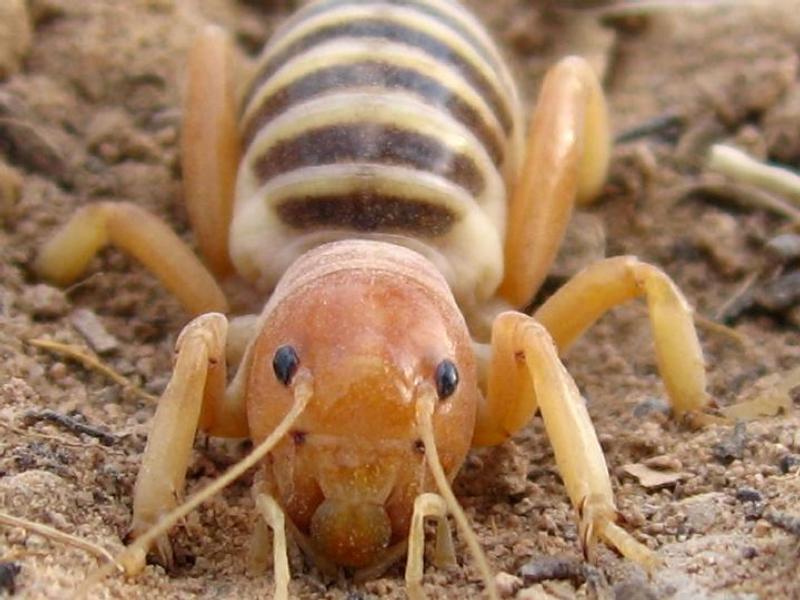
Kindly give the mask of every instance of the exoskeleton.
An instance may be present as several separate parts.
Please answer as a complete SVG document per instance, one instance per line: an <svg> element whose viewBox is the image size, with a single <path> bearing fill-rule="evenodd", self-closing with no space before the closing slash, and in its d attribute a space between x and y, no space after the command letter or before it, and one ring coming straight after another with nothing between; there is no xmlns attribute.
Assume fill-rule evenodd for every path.
<svg viewBox="0 0 800 600"><path fill-rule="evenodd" d="M676 413L699 408L706 402L704 365L689 306L665 273L632 257L611 258L587 267L530 316L514 310L529 303L552 263L575 203L592 200L603 186L610 154L609 128L604 96L590 65L578 57L565 58L547 73L526 132L517 89L493 41L475 18L452 0L316 0L306 5L272 36L254 65L247 84L238 88L226 35L212 26L200 33L190 53L182 146L185 202L205 265L156 217L129 203L107 203L84 206L45 247L36 264L41 275L65 284L77 277L100 247L110 242L137 257L197 316L179 336L174 374L158 405L135 491L132 531L136 540L121 559L131 572L141 568L150 545L169 560L168 528L205 495L177 508L196 430L219 436L252 438L257 447L246 462L212 487L210 494L253 463L262 464L254 495L257 512L255 557L270 527L274 535L275 597L287 598L289 582L285 530L321 568L351 567L361 575L374 574L408 551L407 586L411 595L421 595L423 518L439 518L438 560L451 560L446 514L453 511L485 573L489 570L449 487L471 447L503 443L540 411L571 501L580 513L581 541L589 549L599 537L634 560L649 564L652 554L615 524L616 512L606 465L584 403L558 355L609 308L636 296L647 296L660 371ZM262 290L268 300L259 316L229 318L226 298L215 280L234 273ZM228 383L226 354L237 371Z"/></svg>

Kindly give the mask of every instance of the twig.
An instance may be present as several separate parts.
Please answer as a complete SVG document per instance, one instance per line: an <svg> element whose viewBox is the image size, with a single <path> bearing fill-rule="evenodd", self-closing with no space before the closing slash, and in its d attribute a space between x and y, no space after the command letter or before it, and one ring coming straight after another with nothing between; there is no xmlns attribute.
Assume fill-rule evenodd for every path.
<svg viewBox="0 0 800 600"><path fill-rule="evenodd" d="M27 422L34 423L40 421L47 421L58 425L74 433L87 435L96 438L105 446L110 446L114 444L118 441L117 437L105 431L97 429L79 421L74 418L49 409L38 412L27 412L24 418Z"/></svg>
<svg viewBox="0 0 800 600"><path fill-rule="evenodd" d="M67 447L81 448L85 448L87 445L81 442L76 442L68 440L59 436L50 435L38 432L23 430L13 426L6 422L0 421L0 427L12 432L23 437L35 437L52 441Z"/></svg>
<svg viewBox="0 0 800 600"><path fill-rule="evenodd" d="M761 270L756 270L749 274L729 298L727 298L717 310L714 316L714 320L725 320L731 308L749 293L755 283L761 275Z"/></svg>
<svg viewBox="0 0 800 600"><path fill-rule="evenodd" d="M632 127L618 134L615 138L615 143L623 143L637 140L641 138L656 134L664 136L677 129L683 126L683 120L681 116L676 114L660 115Z"/></svg>
<svg viewBox="0 0 800 600"><path fill-rule="evenodd" d="M788 198L795 204L800 205L800 175L787 168L768 164L757 160L737 148L722 144L716 144L711 147L706 166L711 170L721 173L738 181L753 185L763 190Z"/></svg>
<svg viewBox="0 0 800 600"><path fill-rule="evenodd" d="M49 526L13 516L0 511L0 524L10 527L19 527L31 532L42 536L47 539L81 549L91 554L116 566L118 570L122 571L121 566L117 563L112 554L102 547L98 545L73 535L62 532Z"/></svg>
<svg viewBox="0 0 800 600"><path fill-rule="evenodd" d="M686 185L679 186L669 191L669 201L677 202L694 194L701 194L715 197L724 200L729 200L741 206L748 208L758 208L765 209L789 219L796 225L800 225L800 210L781 198L755 186L734 182L727 182L721 179L705 178Z"/></svg>
<svg viewBox="0 0 800 600"><path fill-rule="evenodd" d="M86 350L78 346L60 343L49 340L36 338L38 339L29 339L28 343L34 346L45 349L60 355L75 359L90 369L96 370L120 385L134 390L143 397L153 402L157 401L156 397L148 393L93 355Z"/></svg>
<svg viewBox="0 0 800 600"><path fill-rule="evenodd" d="M694 320L697 326L710 332L729 337L733 339L741 345L747 347L750 341L747 336L724 324L719 322L715 319L711 319L697 313L694 313Z"/></svg>

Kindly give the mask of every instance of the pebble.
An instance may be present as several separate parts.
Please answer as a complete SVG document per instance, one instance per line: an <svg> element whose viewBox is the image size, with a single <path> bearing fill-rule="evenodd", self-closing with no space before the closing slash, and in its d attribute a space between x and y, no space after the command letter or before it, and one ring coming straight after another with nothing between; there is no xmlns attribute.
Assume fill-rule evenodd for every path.
<svg viewBox="0 0 800 600"><path fill-rule="evenodd" d="M744 455L744 451L747 437L745 424L742 422L737 422L731 435L712 447L712 453L719 462L727 465L737 459L742 459Z"/></svg>
<svg viewBox="0 0 800 600"><path fill-rule="evenodd" d="M793 260L800 259L800 234L786 233L777 236L769 240L765 246L765 250L779 262L788 262Z"/></svg>
<svg viewBox="0 0 800 600"><path fill-rule="evenodd" d="M11 595L15 594L16 589L15 582L16 576L20 573L21 569L20 565L14 562L8 561L2 561L0 564L0 591L5 592Z"/></svg>
<svg viewBox="0 0 800 600"><path fill-rule="evenodd" d="M637 404L633 410L633 415L640 418L648 415L652 413L656 413L669 414L671 409L669 404L664 398L652 397L654 398L649 398Z"/></svg>
<svg viewBox="0 0 800 600"><path fill-rule="evenodd" d="M522 580L520 578L505 572L499 572L495 577L495 584L497 592L502 598L509 598L514 596L521 588L523 584Z"/></svg>
<svg viewBox="0 0 800 600"><path fill-rule="evenodd" d="M69 303L63 291L47 284L37 284L25 289L22 295L22 302L35 318L52 318L63 316L69 310Z"/></svg>
<svg viewBox="0 0 800 600"><path fill-rule="evenodd" d="M519 570L519 574L526 584L536 583L541 581L553 579L560 580L567 579L575 581L583 581L585 577L582 563L572 558L555 556L551 557L544 556L530 561L524 564Z"/></svg>
<svg viewBox="0 0 800 600"><path fill-rule="evenodd" d="M800 465L800 455L792 454L786 454L780 458L779 463L779 468L783 474L787 474L794 469Z"/></svg>
<svg viewBox="0 0 800 600"><path fill-rule="evenodd" d="M71 313L70 318L71 323L97 353L102 354L112 351L118 348L119 344L116 338L107 332L104 326L95 313L87 309L78 309Z"/></svg>
<svg viewBox="0 0 800 600"><path fill-rule="evenodd" d="M759 491L752 488L742 486L736 490L736 499L741 502L759 502L763 500L763 496Z"/></svg>
<svg viewBox="0 0 800 600"><path fill-rule="evenodd" d="M32 40L32 29L26 0L1 0L0 5L0 81L18 72L21 67L21 63L28 51Z"/></svg>
<svg viewBox="0 0 800 600"><path fill-rule="evenodd" d="M753 528L752 533L754 537L761 538L767 535L771 528L770 524L765 520L761 519L756 522Z"/></svg>

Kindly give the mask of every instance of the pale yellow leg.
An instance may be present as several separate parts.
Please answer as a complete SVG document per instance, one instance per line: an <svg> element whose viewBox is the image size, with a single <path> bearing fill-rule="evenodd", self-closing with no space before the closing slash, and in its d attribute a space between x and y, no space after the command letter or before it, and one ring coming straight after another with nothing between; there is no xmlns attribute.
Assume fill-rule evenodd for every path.
<svg viewBox="0 0 800 600"><path fill-rule="evenodd" d="M270 434L253 449L249 455L237 463L216 479L179 506L160 517L150 528L145 531L123 552L117 558L117 563L122 566L129 575L138 573L144 567L146 551L154 543L165 536L171 527L206 500L218 493L225 487L249 470L259 464L274 447L288 432L305 409L313 395L313 377L307 369L301 366L293 378L290 386L293 393L293 404L289 412ZM86 588L106 576L112 570L108 567L89 575Z"/></svg>
<svg viewBox="0 0 800 600"><path fill-rule="evenodd" d="M194 438L204 410L219 419L220 415L238 419L239 423L217 424L230 430L237 430L241 436L247 433L246 420L242 397L227 400L239 404L238 416L233 410L214 410L215 405L224 405L226 380L225 347L227 320L222 314L210 313L197 318L185 327L177 342L177 355L173 375L157 406L135 487L131 536L137 538L158 522L160 518L174 508L183 494L186 470L189 464ZM157 552L167 565L171 559L171 547L165 535L156 540Z"/></svg>
<svg viewBox="0 0 800 600"><path fill-rule="evenodd" d="M234 198L235 183L240 153L240 143L237 125L235 87L231 48L227 35L219 27L207 26L197 37L190 51L188 63L188 81L183 108L184 113L182 137L182 165L186 207L203 257L213 272L220 276L228 274L232 269L228 253L228 233Z"/></svg>
<svg viewBox="0 0 800 600"><path fill-rule="evenodd" d="M481 436L474 441L480 444L500 443L533 416L537 406L541 413L560 473L572 503L581 515L581 537L585 550L589 551L598 537L617 549L627 557L649 568L656 564L652 553L615 524L617 514L606 462L586 408L574 382L559 359L555 346L546 329L531 317L517 312L506 312L499 316L493 329L493 354L486 403L479 414L477 430ZM529 384L523 384L526 378L531 382L535 398L530 392ZM510 356L495 357L500 353L512 352Z"/></svg>
<svg viewBox="0 0 800 600"><path fill-rule="evenodd" d="M443 567L455 564L455 556L450 528L447 519L447 504L441 496L431 493L424 493L415 499L414 507L409 534L408 551L405 575L408 596L412 600L424 598L422 586L424 559L424 521L428 516L437 519L437 539L435 557L435 563L437 567Z"/></svg>
<svg viewBox="0 0 800 600"><path fill-rule="evenodd" d="M60 285L67 285L79 277L90 261L104 246L111 244L130 254L156 275L165 287L193 314L216 311L227 312L228 306L224 294L212 276L190 249L163 221L135 204L124 202L117 203L103 202L82 207L72 217L44 246L35 263L35 269L40 276Z"/></svg>
<svg viewBox="0 0 800 600"><path fill-rule="evenodd" d="M290 579L286 533L285 528L285 517L282 509L272 497L262 492L256 495L256 506L265 523L269 526L273 533L273 564L275 588L272 600L289 600L288 587Z"/></svg>
<svg viewBox="0 0 800 600"><path fill-rule="evenodd" d="M575 202L588 202L598 194L605 180L608 168L611 140L607 109L603 93L596 76L587 62L579 57L570 57L562 60L550 70L545 78L530 124L525 158L511 197L505 252L505 278L500 288L500 295L518 308L529 302L545 278L561 244Z"/></svg>
<svg viewBox="0 0 800 600"><path fill-rule="evenodd" d="M694 325L692 310L678 288L664 272L633 257L623 256L601 261L581 271L554 294L533 315L550 333L561 353L586 329L611 308L639 296L646 296L655 345L657 362L674 411L679 415L688 411L700 409L708 403L703 355Z"/></svg>

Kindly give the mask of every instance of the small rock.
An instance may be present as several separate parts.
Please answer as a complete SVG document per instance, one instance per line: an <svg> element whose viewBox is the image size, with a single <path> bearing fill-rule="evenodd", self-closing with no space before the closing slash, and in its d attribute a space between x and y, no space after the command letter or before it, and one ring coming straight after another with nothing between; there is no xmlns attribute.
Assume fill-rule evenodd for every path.
<svg viewBox="0 0 800 600"><path fill-rule="evenodd" d="M765 245L765 249L777 262L788 262L796 259L800 259L800 234L786 233L777 236L769 240Z"/></svg>
<svg viewBox="0 0 800 600"><path fill-rule="evenodd" d="M712 453L717 460L723 464L729 464L735 460L743 458L746 441L746 425L742 422L737 422L730 436L717 444L712 449Z"/></svg>
<svg viewBox="0 0 800 600"><path fill-rule="evenodd" d="M582 582L585 578L583 563L573 558L571 557L541 557L525 563L519 570L519 575L527 585L551 579L560 580L567 579L578 582Z"/></svg>
<svg viewBox="0 0 800 600"><path fill-rule="evenodd" d="M786 454L780 458L779 463L779 468L783 474L787 474L791 471L796 467L800 466L800 455L790 454Z"/></svg>
<svg viewBox="0 0 800 600"><path fill-rule="evenodd" d="M754 558L758 556L758 552L756 548L751 546L746 546L748 547L743 548L741 553L742 557L749 560Z"/></svg>
<svg viewBox="0 0 800 600"><path fill-rule="evenodd" d="M753 528L753 536L757 538L761 538L767 535L771 528L769 523L763 519L758 521L757 521Z"/></svg>
<svg viewBox="0 0 800 600"><path fill-rule="evenodd" d="M15 585L15 580L21 569L20 565L14 562L8 561L2 561L0 564L0 591L6 592L10 595L14 594L16 590Z"/></svg>
<svg viewBox="0 0 800 600"><path fill-rule="evenodd" d="M727 499L727 495L720 492L709 492L687 498L678 503L679 508L685 520L685 524L690 532L701 534L708 532L719 520L721 510L720 506L724 505Z"/></svg>
<svg viewBox="0 0 800 600"><path fill-rule="evenodd" d="M520 578L505 572L500 572L495 577L495 584L497 592L500 596L500 597L507 598L514 596L521 588L523 584L522 580Z"/></svg>
<svg viewBox="0 0 800 600"><path fill-rule="evenodd" d="M75 328L86 340L89 344L97 353L102 354L115 350L119 345L117 339L106 331L104 326L95 313L87 309L77 309L70 316L70 321Z"/></svg>
<svg viewBox="0 0 800 600"><path fill-rule="evenodd" d="M795 307L800 300L800 270L796 270L784 275L760 288L755 295L755 300L758 305L769 311L779 313Z"/></svg>
<svg viewBox="0 0 800 600"><path fill-rule="evenodd" d="M752 488L742 486L736 490L736 499L741 502L759 502L763 500L763 496L759 491Z"/></svg>
<svg viewBox="0 0 800 600"><path fill-rule="evenodd" d="M25 289L22 295L22 301L26 309L30 311L34 317L43 318L53 318L62 316L69 310L69 303L63 291L57 288L44 284L38 284Z"/></svg>
<svg viewBox="0 0 800 600"><path fill-rule="evenodd" d="M32 31L26 0L3 0L0 4L0 81L18 72L22 61L31 45Z"/></svg>
<svg viewBox="0 0 800 600"><path fill-rule="evenodd" d="M662 398L657 398L649 398L637 404L633 410L633 415L640 418L652 413L670 414L670 404Z"/></svg>

